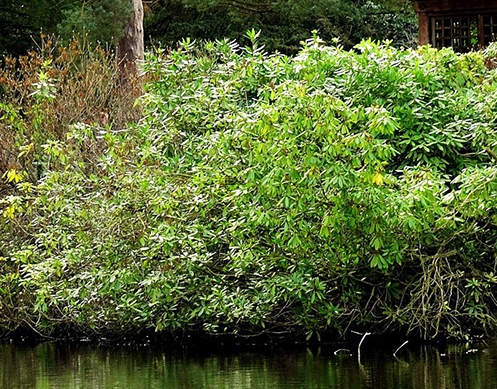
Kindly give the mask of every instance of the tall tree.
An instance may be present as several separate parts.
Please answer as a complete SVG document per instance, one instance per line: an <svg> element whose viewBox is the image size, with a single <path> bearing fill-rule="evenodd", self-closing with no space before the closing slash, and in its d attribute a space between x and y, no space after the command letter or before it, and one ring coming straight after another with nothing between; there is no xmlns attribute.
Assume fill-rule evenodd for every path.
<svg viewBox="0 0 497 389"><path fill-rule="evenodd" d="M137 61L143 60L144 54L144 41L143 18L143 5L141 0L132 0L133 11L131 16L125 24L123 30L123 35L119 41L116 52L116 56L122 77L126 78L130 75L136 75L137 71Z"/></svg>

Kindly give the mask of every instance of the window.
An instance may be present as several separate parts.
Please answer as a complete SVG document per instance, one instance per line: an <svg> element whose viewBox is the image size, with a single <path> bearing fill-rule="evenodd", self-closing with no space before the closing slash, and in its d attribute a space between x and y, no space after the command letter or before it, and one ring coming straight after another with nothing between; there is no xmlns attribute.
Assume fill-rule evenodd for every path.
<svg viewBox="0 0 497 389"><path fill-rule="evenodd" d="M431 17L432 40L434 47L438 48L447 47L453 47L454 51L461 52L467 52L485 46L494 41L497 36L497 15L476 15L472 16L450 16Z"/></svg>
<svg viewBox="0 0 497 389"><path fill-rule="evenodd" d="M497 33L497 15L493 15L491 16L483 16L483 30L484 46L487 46L492 42L496 41Z"/></svg>

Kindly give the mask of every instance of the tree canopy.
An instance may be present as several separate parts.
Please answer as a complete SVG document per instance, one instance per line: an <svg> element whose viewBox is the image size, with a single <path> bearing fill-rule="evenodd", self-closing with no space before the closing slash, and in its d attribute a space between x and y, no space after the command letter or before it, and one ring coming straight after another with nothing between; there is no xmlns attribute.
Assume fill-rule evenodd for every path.
<svg viewBox="0 0 497 389"><path fill-rule="evenodd" d="M149 36L167 43L173 43L187 36L193 39L208 39L231 38L243 40L244 32L251 28L262 30L261 42L265 44L267 49L294 53L299 50L301 41L307 39L311 31L317 29L322 39L329 41L336 37L347 47L351 47L362 39L369 37L380 40L391 39L399 46L412 46L416 40L416 18L408 0L381 0L377 1L349 0L279 0L275 1L263 0L240 1L236 0L223 1L219 0L158 0L152 2L146 25Z"/></svg>
<svg viewBox="0 0 497 389"><path fill-rule="evenodd" d="M58 32L66 39L71 39L74 34L77 37L86 39L92 42L97 42L114 44L118 43L123 34L123 27L133 11L132 0L100 0L82 1L72 1L72 5L64 11L62 20L58 26Z"/></svg>
<svg viewBox="0 0 497 389"><path fill-rule="evenodd" d="M398 45L410 46L415 43L416 21L409 0L265 0L235 0L155 0L145 3L145 35L153 41L172 45L186 37L194 39L213 39L234 38L243 41L245 32L252 28L263 31L261 40L269 50L278 50L284 52L297 52L301 41L307 38L312 30L318 30L322 38L328 41L338 37L346 47L351 47L362 39L369 37L380 40L391 39ZM0 6L0 54L20 55L39 41L40 31L59 35L66 41L75 36L94 42L117 44L122 35L122 29L132 11L131 1L127 0L4 0Z"/></svg>
<svg viewBox="0 0 497 389"><path fill-rule="evenodd" d="M17 55L25 53L28 49L32 47L40 35L41 30L48 32L55 32L58 21L63 17L61 12L68 0L3 0L0 5L0 54L7 54Z"/></svg>

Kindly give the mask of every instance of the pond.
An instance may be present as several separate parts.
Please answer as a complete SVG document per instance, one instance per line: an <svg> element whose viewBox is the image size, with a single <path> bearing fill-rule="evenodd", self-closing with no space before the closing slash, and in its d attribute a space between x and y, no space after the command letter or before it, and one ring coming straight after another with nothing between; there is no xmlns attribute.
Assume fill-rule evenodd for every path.
<svg viewBox="0 0 497 389"><path fill-rule="evenodd" d="M373 348L362 347L359 360L357 349L341 350L331 345L309 348L299 346L291 347L231 347L223 349L204 347L169 348L165 346L113 346L84 343L64 343L58 342L33 344L9 343L0 344L0 388L17 389L50 389L171 388L224 388L319 389L323 388L352 389L360 388L389 389L451 388L478 389L497 388L497 341L469 345L433 346L423 346L408 344L393 356L394 349L383 349L381 344Z"/></svg>

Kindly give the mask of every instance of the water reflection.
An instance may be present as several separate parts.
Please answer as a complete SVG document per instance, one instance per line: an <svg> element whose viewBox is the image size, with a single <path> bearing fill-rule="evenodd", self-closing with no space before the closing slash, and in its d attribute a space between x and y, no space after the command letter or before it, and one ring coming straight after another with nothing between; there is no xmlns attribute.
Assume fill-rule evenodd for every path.
<svg viewBox="0 0 497 389"><path fill-rule="evenodd" d="M196 349L169 350L165 349L98 346L81 343L45 343L34 346L24 345L0 344L0 388L18 389L49 389L172 388L227 388L234 389L251 388L292 389L296 388L379 389L408 388L453 389L492 389L497 387L497 343L473 345L471 350L466 346L454 346L442 349L431 347L405 347L395 359L389 350L362 350L360 364L356 355L351 355L347 352L335 355L333 347L309 350L267 349L259 350L255 348L248 351L226 350L222 352L208 352Z"/></svg>

